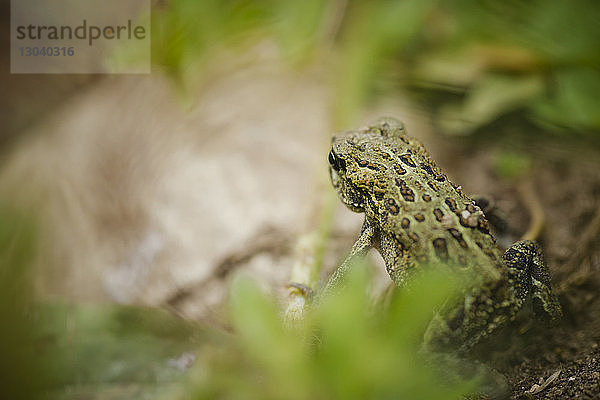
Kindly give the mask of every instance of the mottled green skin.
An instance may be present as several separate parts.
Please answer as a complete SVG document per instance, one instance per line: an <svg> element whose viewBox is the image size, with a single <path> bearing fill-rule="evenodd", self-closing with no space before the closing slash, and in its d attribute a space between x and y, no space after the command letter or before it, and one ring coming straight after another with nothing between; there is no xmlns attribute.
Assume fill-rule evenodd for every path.
<svg viewBox="0 0 600 400"><path fill-rule="evenodd" d="M447 265L449 271L469 278L472 285L464 291L464 301L433 321L428 331L429 340L436 345L451 345L465 350L517 314L526 299L531 296L535 314L546 320L557 320L561 315L561 308L551 289L549 275L543 261L540 248L533 241L522 241L513 245L503 254L489 230L487 221L481 209L441 172L420 142L406 135L403 123L387 117L366 128L337 134L333 139L329 159L332 182L341 199L351 210L366 214L360 236L347 259L331 278L325 290L330 292L342 280L351 260L373 247L381 253L390 277L399 286L406 284L414 271L425 265Z"/></svg>

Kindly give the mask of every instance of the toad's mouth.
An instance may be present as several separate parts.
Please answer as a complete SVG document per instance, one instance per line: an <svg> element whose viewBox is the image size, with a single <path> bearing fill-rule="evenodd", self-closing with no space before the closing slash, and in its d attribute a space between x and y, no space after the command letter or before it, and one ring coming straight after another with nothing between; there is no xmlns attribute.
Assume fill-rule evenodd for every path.
<svg viewBox="0 0 600 400"><path fill-rule="evenodd" d="M344 204L352 211L360 213L364 212L363 196L359 193L353 189L351 185L348 185L347 180L340 175L346 173L343 171L337 171L330 167L330 173L331 181L333 186L337 192L339 197Z"/></svg>
<svg viewBox="0 0 600 400"><path fill-rule="evenodd" d="M342 202L353 211L358 212L364 212L364 198L353 186L347 174L347 165L345 160L337 155L333 147L328 156L330 175L333 187L335 188Z"/></svg>

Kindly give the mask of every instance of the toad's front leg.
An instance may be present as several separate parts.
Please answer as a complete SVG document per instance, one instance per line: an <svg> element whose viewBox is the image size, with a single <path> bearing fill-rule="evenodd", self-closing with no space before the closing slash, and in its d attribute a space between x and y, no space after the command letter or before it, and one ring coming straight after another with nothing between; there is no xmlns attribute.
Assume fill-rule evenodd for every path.
<svg viewBox="0 0 600 400"><path fill-rule="evenodd" d="M344 261L336 270L329 279L325 287L322 292L325 295L334 291L341 286L354 261L363 257L364 257L370 248L374 247L374 243L379 239L379 232L375 225L366 218L365 219L362 226L360 235L354 244L349 255L348 255Z"/></svg>

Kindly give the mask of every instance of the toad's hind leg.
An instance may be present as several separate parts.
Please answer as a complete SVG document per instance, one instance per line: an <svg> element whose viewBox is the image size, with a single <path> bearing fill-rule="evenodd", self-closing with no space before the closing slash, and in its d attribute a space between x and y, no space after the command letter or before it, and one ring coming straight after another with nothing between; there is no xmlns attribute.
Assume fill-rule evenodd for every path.
<svg viewBox="0 0 600 400"><path fill-rule="evenodd" d="M562 315L561 307L551 288L551 280L546 266L543 261L543 255L540 247L536 242L528 240L524 240L516 243L506 250L502 257L509 270L514 283L514 287L517 295L523 300L531 296L534 312L537 318L550 322L557 321Z"/></svg>

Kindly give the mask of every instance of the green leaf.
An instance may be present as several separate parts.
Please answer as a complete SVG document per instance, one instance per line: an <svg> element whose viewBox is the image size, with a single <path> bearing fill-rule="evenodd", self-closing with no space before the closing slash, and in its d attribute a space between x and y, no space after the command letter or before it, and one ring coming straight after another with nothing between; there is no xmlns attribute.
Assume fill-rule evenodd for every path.
<svg viewBox="0 0 600 400"><path fill-rule="evenodd" d="M535 100L543 93L544 87L542 78L536 75L522 76L510 76L490 74L478 81L468 93L466 98L461 104L449 104L441 109L440 123L444 131L450 134L461 135L469 134L486 124L488 124L500 116L519 109L524 109L530 102Z"/></svg>
<svg viewBox="0 0 600 400"><path fill-rule="evenodd" d="M600 129L600 84L600 70L591 68L574 68L557 72L553 77L549 96L534 105L532 109L536 117L558 127L575 127L579 129Z"/></svg>

